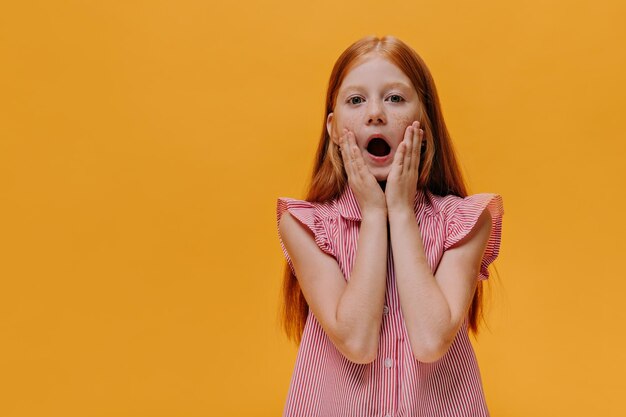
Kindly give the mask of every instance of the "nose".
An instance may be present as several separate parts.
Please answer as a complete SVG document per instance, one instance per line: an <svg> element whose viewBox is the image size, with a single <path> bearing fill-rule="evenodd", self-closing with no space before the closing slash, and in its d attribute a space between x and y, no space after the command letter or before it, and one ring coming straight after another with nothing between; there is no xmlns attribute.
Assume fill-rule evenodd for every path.
<svg viewBox="0 0 626 417"><path fill-rule="evenodd" d="M371 100L368 109L368 115L367 113L368 124L375 124L386 123L386 118L382 104L376 100Z"/></svg>

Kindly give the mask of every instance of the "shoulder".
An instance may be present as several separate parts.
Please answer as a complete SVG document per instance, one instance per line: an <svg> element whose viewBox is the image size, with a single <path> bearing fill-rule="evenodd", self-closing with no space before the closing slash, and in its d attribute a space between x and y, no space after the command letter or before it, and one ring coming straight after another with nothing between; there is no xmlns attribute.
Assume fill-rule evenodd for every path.
<svg viewBox="0 0 626 417"><path fill-rule="evenodd" d="M492 246L499 242L502 225L502 219L504 212L502 195L495 193L478 193L462 197L451 195L444 197L442 201L442 211L447 234L444 244L444 248L447 249L454 245L475 229L478 234L487 236L491 236Z"/></svg>
<svg viewBox="0 0 626 417"><path fill-rule="evenodd" d="M288 197L277 197L276 216L279 233L284 232L282 218L287 217L291 217L308 229L308 232L312 233L318 246L324 251L328 253L332 253L332 247L331 238L334 234L333 219L335 215L335 208L333 204L329 202L324 203L307 201ZM293 230L295 222L288 220L287 230ZM287 212L291 216L283 216Z"/></svg>
<svg viewBox="0 0 626 417"><path fill-rule="evenodd" d="M318 221L324 221L335 217L339 214L333 199L326 202L315 202L288 197L278 197L276 204L277 216L279 220L283 212L288 212L298 218L303 217Z"/></svg>
<svg viewBox="0 0 626 417"><path fill-rule="evenodd" d="M443 196L435 194L429 193L430 198L434 211L435 212L441 215L445 215L453 211L455 206L457 206L462 199L463 198L452 194Z"/></svg>
<svg viewBox="0 0 626 417"><path fill-rule="evenodd" d="M502 195L495 193L477 193L462 197L450 194L445 196L432 195L433 206L438 213L447 220L453 220L461 216L478 217L486 208L490 208L489 212L503 212L503 204ZM488 214L481 217L488 217Z"/></svg>

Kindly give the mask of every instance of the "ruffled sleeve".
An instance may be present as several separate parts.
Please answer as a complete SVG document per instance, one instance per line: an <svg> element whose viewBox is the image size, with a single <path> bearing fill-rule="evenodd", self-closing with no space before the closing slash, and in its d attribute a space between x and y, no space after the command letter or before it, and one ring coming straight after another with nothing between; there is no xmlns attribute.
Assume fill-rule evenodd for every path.
<svg viewBox="0 0 626 417"><path fill-rule="evenodd" d="M277 201L277 229L282 214L287 210L295 218L309 229L313 233L315 241L320 249L324 252L334 257L335 255L329 236L329 225L324 220L320 214L316 203L285 197L280 197ZM281 247L285 257L294 275L296 274L291 258L286 250L279 228L278 235Z"/></svg>
<svg viewBox="0 0 626 417"><path fill-rule="evenodd" d="M489 278L488 266L497 258L499 251L501 240L503 208L503 201L501 195L490 193L480 193L468 196L464 198L459 198L457 203L451 206L447 215L447 233L444 245L444 250L448 249L458 242L472 230L482 212L487 208L491 214L492 222L491 232L481 263L478 279L483 280Z"/></svg>

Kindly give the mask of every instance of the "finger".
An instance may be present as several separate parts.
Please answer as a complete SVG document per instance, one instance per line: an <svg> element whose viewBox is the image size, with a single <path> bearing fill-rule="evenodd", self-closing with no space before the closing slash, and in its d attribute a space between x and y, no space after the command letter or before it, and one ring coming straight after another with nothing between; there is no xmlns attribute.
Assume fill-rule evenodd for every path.
<svg viewBox="0 0 626 417"><path fill-rule="evenodd" d="M390 177L392 173L396 176L402 172L402 167L404 158L405 144L403 140L398 146L395 153L390 172Z"/></svg>
<svg viewBox="0 0 626 417"><path fill-rule="evenodd" d="M346 139L346 129L344 129L344 135L343 133L340 139L341 146L340 144L341 155L343 162L344 167L349 178L351 175L351 165L350 161L348 141Z"/></svg>
<svg viewBox="0 0 626 417"><path fill-rule="evenodd" d="M420 135L419 122L415 122L415 127L413 133L413 144L411 152L412 152L412 163L410 169L413 171L417 171L417 169L419 162Z"/></svg>
<svg viewBox="0 0 626 417"><path fill-rule="evenodd" d="M417 148L417 162L416 167L418 170L421 163L421 154L423 147L424 143L425 145L424 138L424 131L423 129L419 129L419 142Z"/></svg>
<svg viewBox="0 0 626 417"><path fill-rule="evenodd" d="M344 140L344 134L342 133L339 138L339 143L338 150L339 148L340 157L344 160L344 164L345 166L344 153L345 149Z"/></svg>
<svg viewBox="0 0 626 417"><path fill-rule="evenodd" d="M403 167L402 174L406 173L410 169L411 165L412 150L413 142L412 138L414 129L412 125L407 128L405 135L405 149L404 156Z"/></svg>
<svg viewBox="0 0 626 417"><path fill-rule="evenodd" d="M349 145L350 149L351 161L353 167L353 171L360 179L364 174L363 170L364 162L361 155L355 139L354 135L351 131L348 136Z"/></svg>
<svg viewBox="0 0 626 417"><path fill-rule="evenodd" d="M360 171L358 163L356 146L354 142L354 133L351 131L347 131L345 140L346 144L346 148L347 154L349 160L351 173L353 181L357 180L360 175Z"/></svg>
<svg viewBox="0 0 626 417"><path fill-rule="evenodd" d="M360 167L365 165L365 163L361 152L356 142L356 138L352 132L349 138L351 145L352 148L354 152L353 157L354 155L354 161L356 165L360 168Z"/></svg>

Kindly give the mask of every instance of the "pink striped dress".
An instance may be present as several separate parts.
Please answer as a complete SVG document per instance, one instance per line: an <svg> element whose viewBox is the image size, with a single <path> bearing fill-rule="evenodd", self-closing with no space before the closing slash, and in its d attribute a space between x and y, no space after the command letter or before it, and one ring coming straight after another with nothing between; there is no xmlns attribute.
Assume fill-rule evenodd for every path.
<svg viewBox="0 0 626 417"><path fill-rule="evenodd" d="M393 265L393 255L389 243L385 302L378 355L372 363L360 364L349 361L336 348L310 310L299 347L284 410L283 417L386 417L489 416L475 354L468 335L468 317L464 322L449 350L441 359L432 363L422 363L413 356L400 306ZM489 209L492 219L492 230L477 279L489 278L488 265L496 259L499 251L503 210L502 196L484 192L462 198L453 195L439 196L419 189L415 199L414 207L429 264L434 273L444 251L469 233L484 208ZM349 281L355 257L355 249L360 227L361 213L353 191L348 185L339 198L323 203L315 203L284 197L277 198L277 221L286 209L314 234L316 243L323 251L336 259L345 279ZM293 265L279 233L280 246L293 272Z"/></svg>

